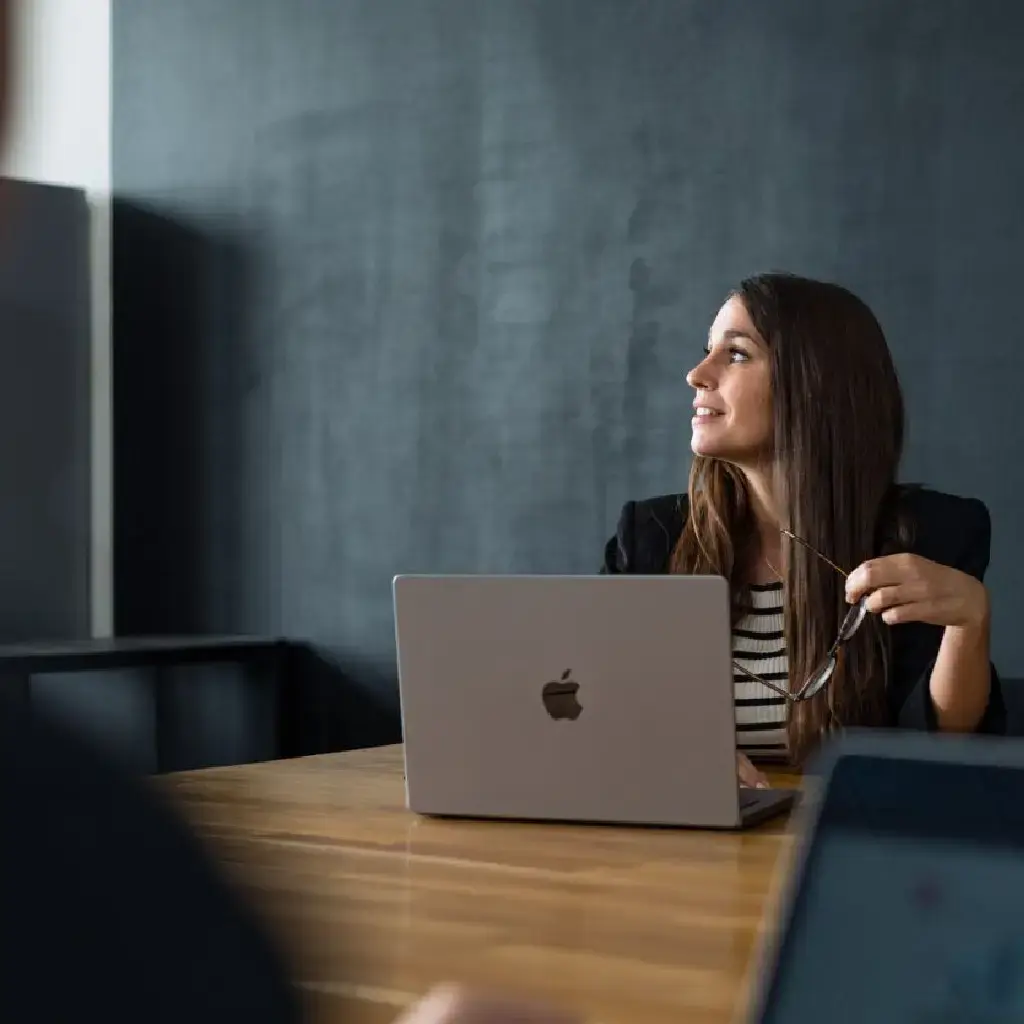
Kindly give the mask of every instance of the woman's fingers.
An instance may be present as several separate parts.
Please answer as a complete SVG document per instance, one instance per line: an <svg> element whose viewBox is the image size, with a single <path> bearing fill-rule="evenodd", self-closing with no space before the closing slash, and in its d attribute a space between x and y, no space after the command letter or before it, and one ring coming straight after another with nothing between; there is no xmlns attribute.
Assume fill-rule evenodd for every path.
<svg viewBox="0 0 1024 1024"><path fill-rule="evenodd" d="M907 593L910 588L903 586L893 585L880 588L870 593L864 600L864 607L871 613L878 615L888 609L905 603L916 598L916 594L912 596Z"/></svg>
<svg viewBox="0 0 1024 1024"><path fill-rule="evenodd" d="M847 579L844 595L852 605L863 598L868 611L880 616L889 625L918 622L942 626L987 626L990 610L988 594L983 582L963 571L914 555L904 553L871 560L856 568Z"/></svg>
<svg viewBox="0 0 1024 1024"><path fill-rule="evenodd" d="M753 765L751 761L741 752L737 751L737 769L740 785L752 788L769 788L769 783L767 777Z"/></svg>

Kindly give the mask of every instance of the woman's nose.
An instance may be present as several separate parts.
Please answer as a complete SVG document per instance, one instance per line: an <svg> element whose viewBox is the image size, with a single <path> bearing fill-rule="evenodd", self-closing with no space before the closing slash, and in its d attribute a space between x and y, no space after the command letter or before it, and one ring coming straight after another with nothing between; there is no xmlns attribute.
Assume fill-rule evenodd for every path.
<svg viewBox="0 0 1024 1024"><path fill-rule="evenodd" d="M688 385L697 390L709 390L713 385L713 375L709 366L709 357L701 362L687 373L685 378Z"/></svg>

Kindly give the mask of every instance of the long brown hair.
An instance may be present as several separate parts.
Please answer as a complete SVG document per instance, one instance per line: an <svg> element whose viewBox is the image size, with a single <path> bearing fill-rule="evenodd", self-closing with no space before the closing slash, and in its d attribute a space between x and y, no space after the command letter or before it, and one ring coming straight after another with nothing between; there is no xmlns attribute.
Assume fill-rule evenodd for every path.
<svg viewBox="0 0 1024 1024"><path fill-rule="evenodd" d="M877 554L895 488L904 435L904 406L896 372L881 326L865 303L842 287L785 274L766 274L744 280L736 291L770 352L773 417L774 493L782 524L847 571ZM717 459L694 456L689 481L689 516L670 563L672 573L721 574L730 581L734 617L741 615L750 598L745 576L757 554L757 532L745 478L738 468ZM799 764L829 730L840 725L882 725L887 719L885 692L888 636L876 616L871 616L845 646L829 687L813 699L791 705L788 728L790 755ZM791 689L799 686L823 663L846 609L843 578L804 547L787 542L784 621Z"/></svg>

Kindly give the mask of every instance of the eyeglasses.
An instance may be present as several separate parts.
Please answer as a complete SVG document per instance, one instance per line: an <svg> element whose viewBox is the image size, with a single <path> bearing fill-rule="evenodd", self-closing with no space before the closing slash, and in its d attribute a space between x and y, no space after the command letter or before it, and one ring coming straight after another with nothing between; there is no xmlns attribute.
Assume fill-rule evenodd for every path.
<svg viewBox="0 0 1024 1024"><path fill-rule="evenodd" d="M793 703L811 699L823 690L833 676L837 664L839 649L859 630L867 615L866 596L849 608L841 624L836 638L829 649L821 666L794 693L762 678L734 660L732 665L745 675ZM781 529L781 533L807 550L823 561L846 579L849 575L816 549L787 529Z"/></svg>

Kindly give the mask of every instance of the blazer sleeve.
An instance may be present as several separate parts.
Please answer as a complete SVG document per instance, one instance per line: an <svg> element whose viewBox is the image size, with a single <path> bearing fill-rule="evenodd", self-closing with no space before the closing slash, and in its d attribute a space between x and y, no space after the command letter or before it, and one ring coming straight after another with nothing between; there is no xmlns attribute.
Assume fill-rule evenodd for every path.
<svg viewBox="0 0 1024 1024"><path fill-rule="evenodd" d="M599 574L627 574L634 571L633 566L635 542L636 501L628 501L621 510L615 534L606 542L603 563Z"/></svg>
<svg viewBox="0 0 1024 1024"><path fill-rule="evenodd" d="M939 726L930 693L930 678L936 659L943 632L943 627L920 623L908 623L891 627L891 655L889 701L893 723L896 727L935 732ZM963 528L953 559L935 558L983 581L990 559L991 522L987 507L980 501L970 500L972 516L957 527ZM1001 686L995 666L990 663L990 693L986 710L976 732L983 733L1006 733L1006 715Z"/></svg>

